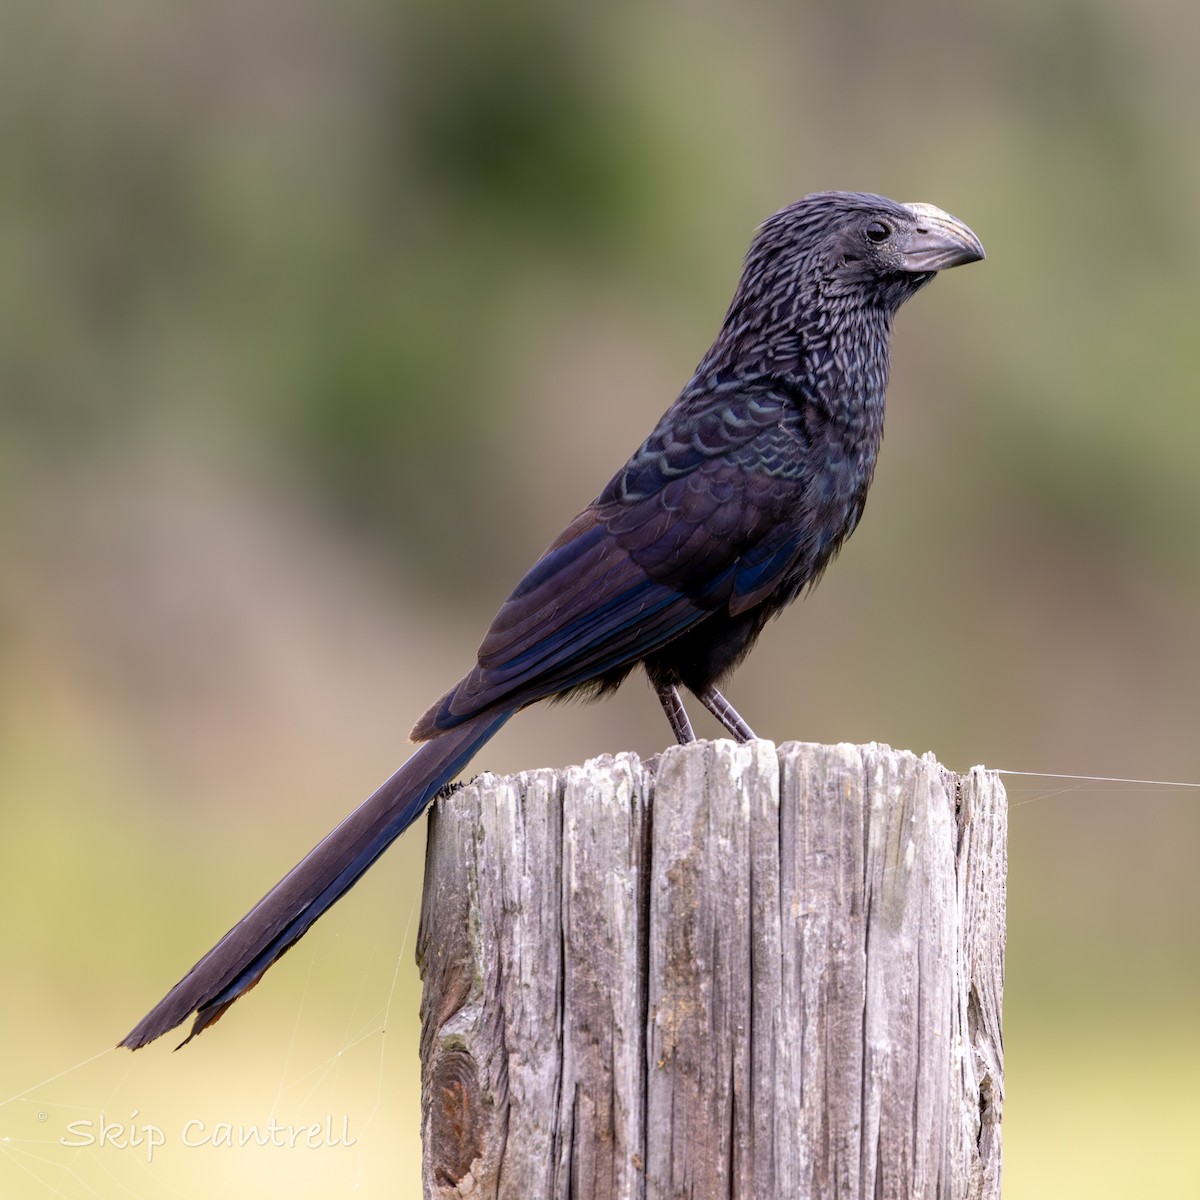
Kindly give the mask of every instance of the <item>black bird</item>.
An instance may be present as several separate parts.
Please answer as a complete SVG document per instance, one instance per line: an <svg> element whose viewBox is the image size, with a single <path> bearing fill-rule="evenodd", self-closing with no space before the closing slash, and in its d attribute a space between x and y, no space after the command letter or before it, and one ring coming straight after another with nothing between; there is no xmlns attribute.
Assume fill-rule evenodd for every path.
<svg viewBox="0 0 1200 1200"><path fill-rule="evenodd" d="M746 655L766 622L816 579L860 520L882 436L892 320L899 306L942 270L984 258L982 244L967 226L932 205L898 203L876 195L832 192L809 195L767 219L752 241L741 278L717 338L683 391L638 450L527 573L492 621L471 671L420 718L411 735L421 745L400 769L316 847L189 971L120 1044L137 1049L197 1013L188 1040L220 1017L372 864L514 713L545 697L610 692L641 663L681 743L695 737L678 689L685 686L740 741L755 735L716 687Z"/></svg>

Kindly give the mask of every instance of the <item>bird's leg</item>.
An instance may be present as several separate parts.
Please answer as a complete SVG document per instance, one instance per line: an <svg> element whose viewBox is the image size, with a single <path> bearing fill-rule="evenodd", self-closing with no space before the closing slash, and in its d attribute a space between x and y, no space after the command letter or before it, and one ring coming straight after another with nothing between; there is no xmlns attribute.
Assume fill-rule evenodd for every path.
<svg viewBox="0 0 1200 1200"><path fill-rule="evenodd" d="M697 697L731 735L739 742L745 742L757 739L754 732L717 688L710 684L701 691L696 693Z"/></svg>
<svg viewBox="0 0 1200 1200"><path fill-rule="evenodd" d="M662 705L678 743L685 744L696 741L694 731L676 686L666 683L654 682L653 686Z"/></svg>

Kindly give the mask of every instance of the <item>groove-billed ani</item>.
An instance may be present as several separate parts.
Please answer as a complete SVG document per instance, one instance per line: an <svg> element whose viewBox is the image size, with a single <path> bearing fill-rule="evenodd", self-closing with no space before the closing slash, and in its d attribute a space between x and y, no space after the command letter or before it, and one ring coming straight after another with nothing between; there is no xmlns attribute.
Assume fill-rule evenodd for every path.
<svg viewBox="0 0 1200 1200"><path fill-rule="evenodd" d="M899 306L943 269L984 258L982 244L964 224L935 207L855 193L821 193L808 196L767 219L751 244L738 286L717 338L683 391L639 449L524 577L492 622L471 671L419 719L411 736L422 744L402 767L263 898L146 1016L121 1044L136 1049L197 1013L189 1039L214 1021L347 890L514 713L544 697L613 690L638 663L644 667L680 742L694 738L678 689L685 686L741 741L754 734L716 687L749 650L767 620L816 579L860 519L882 435L891 325Z"/></svg>

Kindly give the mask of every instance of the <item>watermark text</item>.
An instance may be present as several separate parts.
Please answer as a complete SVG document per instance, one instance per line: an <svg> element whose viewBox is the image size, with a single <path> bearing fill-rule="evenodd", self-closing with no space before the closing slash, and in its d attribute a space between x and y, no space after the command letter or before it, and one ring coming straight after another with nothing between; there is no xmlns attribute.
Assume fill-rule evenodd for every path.
<svg viewBox="0 0 1200 1200"><path fill-rule="evenodd" d="M133 1150L143 1154L148 1162L152 1162L156 1151L171 1141L188 1148L243 1149L251 1146L311 1150L354 1146L358 1140L350 1134L348 1116L326 1115L322 1120L303 1123L285 1123L273 1116L260 1123L245 1123L189 1119L172 1134L160 1124L139 1119L138 1110L134 1110L126 1120L111 1120L104 1116L70 1121L58 1143L69 1148L108 1147L119 1150Z"/></svg>

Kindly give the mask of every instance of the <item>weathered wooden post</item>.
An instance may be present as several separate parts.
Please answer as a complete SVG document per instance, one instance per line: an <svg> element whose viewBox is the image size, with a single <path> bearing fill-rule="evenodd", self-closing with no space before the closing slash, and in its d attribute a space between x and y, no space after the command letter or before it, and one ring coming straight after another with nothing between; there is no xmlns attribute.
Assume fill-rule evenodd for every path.
<svg viewBox="0 0 1200 1200"><path fill-rule="evenodd" d="M656 1200L660 1198L998 1198L1003 1085L1000 1022L1004 945L1006 800L999 779L979 769L957 777L931 758L874 746L721 742L671 748L652 765L625 754L561 772L535 771L508 780L485 775L439 802L431 823L418 955L424 979L422 1047L425 1196Z"/></svg>

